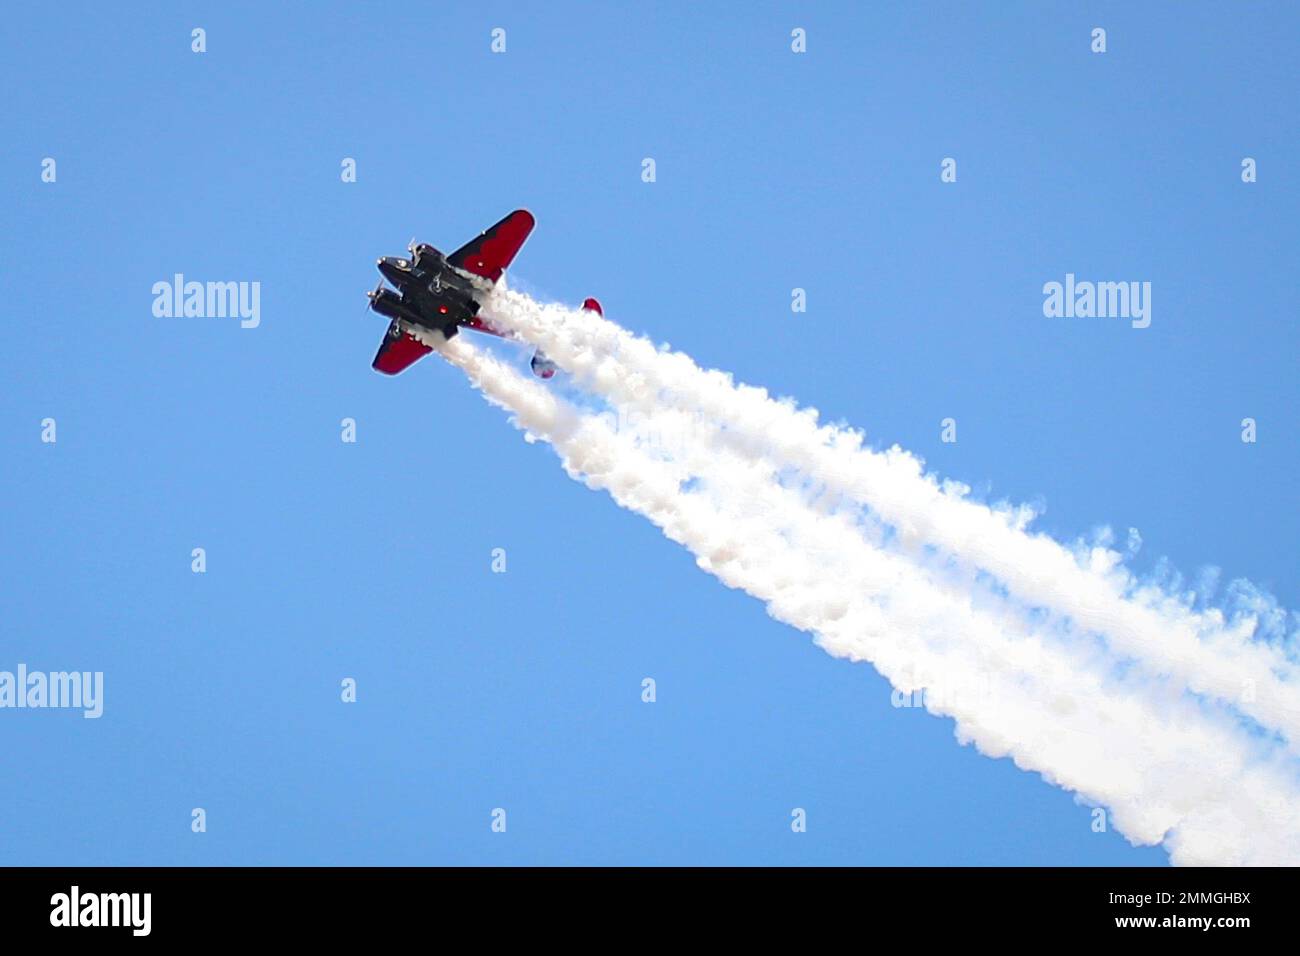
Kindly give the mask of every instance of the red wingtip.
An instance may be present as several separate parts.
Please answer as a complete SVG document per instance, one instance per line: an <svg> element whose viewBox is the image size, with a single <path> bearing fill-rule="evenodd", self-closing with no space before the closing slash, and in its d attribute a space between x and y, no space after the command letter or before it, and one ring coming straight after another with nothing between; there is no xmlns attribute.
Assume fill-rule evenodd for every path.
<svg viewBox="0 0 1300 956"><path fill-rule="evenodd" d="M594 298L590 297L584 300L582 307L585 310L591 311L595 312L603 317L603 310L599 302L599 301Z"/></svg>

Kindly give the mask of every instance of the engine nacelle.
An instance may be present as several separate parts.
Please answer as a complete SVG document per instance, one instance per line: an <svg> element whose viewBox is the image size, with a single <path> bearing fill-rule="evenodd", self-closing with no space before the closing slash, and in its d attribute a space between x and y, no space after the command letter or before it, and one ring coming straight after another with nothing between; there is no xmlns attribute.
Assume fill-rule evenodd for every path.
<svg viewBox="0 0 1300 956"><path fill-rule="evenodd" d="M409 250L414 260L413 264L415 268L425 271L433 269L443 261L443 255L438 249L426 243L418 243L411 246Z"/></svg>
<svg viewBox="0 0 1300 956"><path fill-rule="evenodd" d="M380 272L387 280L399 289L403 289L412 278L411 272L412 264L409 260L392 257L384 257L378 260L377 266Z"/></svg>
<svg viewBox="0 0 1300 956"><path fill-rule="evenodd" d="M419 322L419 316L404 303L399 295L388 289L383 289L371 295L370 307L376 312L391 319L399 319L411 322Z"/></svg>

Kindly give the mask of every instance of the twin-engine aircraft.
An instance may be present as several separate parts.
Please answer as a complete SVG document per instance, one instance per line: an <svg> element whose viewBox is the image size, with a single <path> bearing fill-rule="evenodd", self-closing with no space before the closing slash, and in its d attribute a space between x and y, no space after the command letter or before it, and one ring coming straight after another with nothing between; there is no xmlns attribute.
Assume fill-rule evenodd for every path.
<svg viewBox="0 0 1300 956"><path fill-rule="evenodd" d="M444 255L431 245L412 243L408 250L409 258L386 256L376 262L383 279L368 295L370 309L392 320L371 366L385 374L396 375L432 350L411 334L413 328L440 332L449 339L463 327L506 338L514 337L508 332L497 329L479 315L481 290L472 277L498 282L535 226L533 214L521 209L513 212L450 255ZM546 380L554 376L557 367L538 350L531 359L532 371ZM582 308L604 314L599 302L588 297ZM398 291L383 287L386 278Z"/></svg>

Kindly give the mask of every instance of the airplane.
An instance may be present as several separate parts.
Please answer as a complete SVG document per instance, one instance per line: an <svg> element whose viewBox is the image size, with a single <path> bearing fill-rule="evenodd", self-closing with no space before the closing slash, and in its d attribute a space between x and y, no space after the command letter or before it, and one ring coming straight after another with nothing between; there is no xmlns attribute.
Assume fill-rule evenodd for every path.
<svg viewBox="0 0 1300 956"><path fill-rule="evenodd" d="M485 292L475 278L496 284L534 228L535 218L525 209L516 210L448 256L430 245L413 241L408 248L409 259L385 255L376 261L382 277L375 289L367 293L370 309L390 319L390 325L371 365L376 371L395 376L432 350L412 334L412 328L440 332L449 339L463 327L505 338L515 338L511 333L495 328L479 314ZM550 380L556 372L556 365L538 349L529 363L535 375ZM586 298L583 308L603 315L603 308L595 298ZM386 278L398 291L383 286Z"/></svg>

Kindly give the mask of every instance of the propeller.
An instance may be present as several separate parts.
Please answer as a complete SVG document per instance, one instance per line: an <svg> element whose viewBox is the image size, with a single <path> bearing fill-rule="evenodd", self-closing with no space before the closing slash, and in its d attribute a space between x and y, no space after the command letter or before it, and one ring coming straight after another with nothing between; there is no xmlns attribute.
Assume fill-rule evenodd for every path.
<svg viewBox="0 0 1300 956"><path fill-rule="evenodd" d="M370 303L378 296L382 289L383 285L383 278L381 277L374 289L366 292L367 302L365 309L366 313L370 311Z"/></svg>
<svg viewBox="0 0 1300 956"><path fill-rule="evenodd" d="M390 317L387 334L394 339L398 338L403 334L403 330L398 319ZM384 286L384 281L381 276L374 289L367 292L366 295L368 300L366 310L370 311L371 305L375 298L379 296Z"/></svg>

